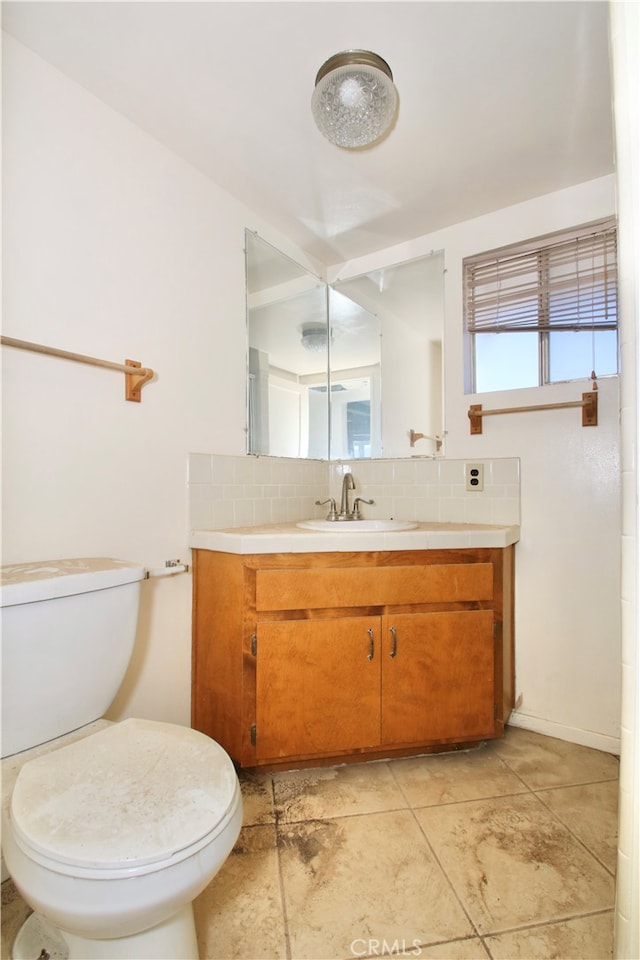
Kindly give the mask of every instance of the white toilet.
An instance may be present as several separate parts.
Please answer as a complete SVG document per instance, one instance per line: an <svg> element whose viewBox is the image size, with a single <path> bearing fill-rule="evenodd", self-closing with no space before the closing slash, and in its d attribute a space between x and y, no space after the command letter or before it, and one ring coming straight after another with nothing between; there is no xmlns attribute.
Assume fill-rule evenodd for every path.
<svg viewBox="0 0 640 960"><path fill-rule="evenodd" d="M43 948L54 958L190 960L198 957L192 903L224 863L238 836L243 815L238 779L230 758L218 744L199 732L178 725L135 719L112 723L100 719L115 697L133 650L143 567L111 559L82 559L4 566L0 591L2 614L2 852L8 871L25 900L35 911L17 937L13 960L38 956Z"/></svg>

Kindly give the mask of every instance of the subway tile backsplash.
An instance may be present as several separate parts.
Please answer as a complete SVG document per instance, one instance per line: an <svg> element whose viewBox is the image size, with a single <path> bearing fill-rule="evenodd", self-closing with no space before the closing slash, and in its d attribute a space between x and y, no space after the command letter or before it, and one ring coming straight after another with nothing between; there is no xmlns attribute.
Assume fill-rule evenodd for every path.
<svg viewBox="0 0 640 960"><path fill-rule="evenodd" d="M324 499L328 488L327 464L321 461L299 460L280 458L202 454L189 454L187 476L190 529L220 529L286 522L316 516L320 508L314 507L315 499Z"/></svg>
<svg viewBox="0 0 640 960"><path fill-rule="evenodd" d="M518 458L473 460L484 465L484 487L482 491L467 492L465 485L465 460L438 460L430 459L323 461L189 453L187 478L189 529L222 529L285 522L324 516L327 508L315 506L315 501L333 497L339 502L343 474L352 471L356 487L355 495L374 500L374 505L363 505L363 515L372 519L390 518L424 521L511 524L520 523L520 462Z"/></svg>

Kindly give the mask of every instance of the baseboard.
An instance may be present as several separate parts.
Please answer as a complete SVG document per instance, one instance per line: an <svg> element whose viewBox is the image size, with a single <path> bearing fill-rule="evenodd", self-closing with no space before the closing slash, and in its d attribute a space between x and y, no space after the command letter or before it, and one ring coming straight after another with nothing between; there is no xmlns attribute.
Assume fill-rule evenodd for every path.
<svg viewBox="0 0 640 960"><path fill-rule="evenodd" d="M620 738L612 737L595 732L572 727L519 712L512 712L508 720L508 725L525 729L548 736L620 756Z"/></svg>

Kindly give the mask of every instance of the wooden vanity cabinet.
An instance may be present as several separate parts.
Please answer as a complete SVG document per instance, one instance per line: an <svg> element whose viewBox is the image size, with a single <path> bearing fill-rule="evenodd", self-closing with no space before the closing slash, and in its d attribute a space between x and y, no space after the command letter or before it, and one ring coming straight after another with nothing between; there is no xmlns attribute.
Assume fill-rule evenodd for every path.
<svg viewBox="0 0 640 960"><path fill-rule="evenodd" d="M192 677L192 725L219 741L240 766L277 765L288 766L307 761L389 756L446 749L500 736L513 703L513 547L502 548L342 553L241 555L194 550L194 627Z"/></svg>

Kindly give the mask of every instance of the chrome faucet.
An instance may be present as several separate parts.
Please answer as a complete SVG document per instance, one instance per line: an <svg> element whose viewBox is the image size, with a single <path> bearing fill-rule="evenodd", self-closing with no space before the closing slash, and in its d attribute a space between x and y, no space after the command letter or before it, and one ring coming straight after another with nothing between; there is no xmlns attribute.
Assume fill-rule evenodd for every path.
<svg viewBox="0 0 640 960"><path fill-rule="evenodd" d="M315 501L316 505L320 506L328 503L331 506L325 520L332 521L346 521L363 520L360 508L360 503L373 504L374 500L369 500L359 497L355 499L352 508L349 502L349 490L355 490L355 483L350 472L345 474L343 478L340 509L338 513L335 498L329 498L324 501Z"/></svg>
<svg viewBox="0 0 640 960"><path fill-rule="evenodd" d="M355 483L352 475L350 472L345 474L343 478L341 499L340 510L338 516L338 520L350 520L354 519L352 510L349 504L349 491L355 489Z"/></svg>

